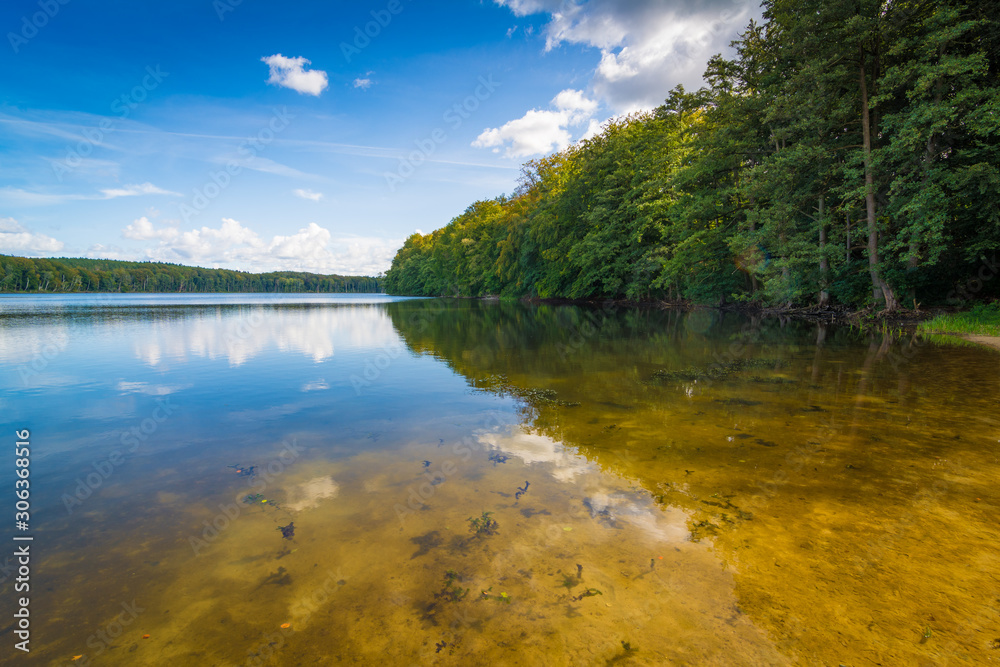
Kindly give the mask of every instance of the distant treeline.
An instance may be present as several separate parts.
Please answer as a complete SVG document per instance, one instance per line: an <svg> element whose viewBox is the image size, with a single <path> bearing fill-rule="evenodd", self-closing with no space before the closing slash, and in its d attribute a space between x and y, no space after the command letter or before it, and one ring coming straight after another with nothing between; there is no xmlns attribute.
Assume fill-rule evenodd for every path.
<svg viewBox="0 0 1000 667"><path fill-rule="evenodd" d="M778 306L834 303L890 309L955 299L955 295L999 295L1000 203L1000 2L965 2L957 0L765 0L763 25L752 23L735 43L734 58L712 57L704 74L709 86L691 94L678 86L658 110L610 121L599 135L551 156L526 163L518 189L511 196L476 202L440 230L409 237L386 276L386 290L392 294L689 300L704 303L738 300Z"/></svg>
<svg viewBox="0 0 1000 667"><path fill-rule="evenodd" d="M272 292L375 293L384 291L381 277L326 275L297 272L250 273L225 269L211 269L163 263L73 258L44 259L0 255L0 291L7 292L191 292L204 293L227 292Z"/></svg>

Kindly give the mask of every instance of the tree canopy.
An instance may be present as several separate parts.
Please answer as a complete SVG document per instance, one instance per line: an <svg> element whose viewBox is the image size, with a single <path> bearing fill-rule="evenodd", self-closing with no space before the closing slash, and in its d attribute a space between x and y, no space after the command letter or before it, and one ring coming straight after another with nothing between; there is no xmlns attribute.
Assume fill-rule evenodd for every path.
<svg viewBox="0 0 1000 667"><path fill-rule="evenodd" d="M705 72L706 86L692 94L677 86L657 110L610 120L597 136L525 165L514 194L474 203L440 230L411 236L398 252L384 282L393 294L574 298L682 299L703 303L749 301L769 305L839 304L891 308L942 301L987 269L995 276L1000 228L1000 4L943 0L766 0L763 24L751 23L735 42L734 58L712 57ZM1000 295L1000 279L983 283L982 295Z"/></svg>
<svg viewBox="0 0 1000 667"><path fill-rule="evenodd" d="M317 292L360 293L383 292L381 277L326 275L299 272L274 272L257 274L225 269L210 269L163 263L74 258L29 258L0 255L0 291L9 292Z"/></svg>

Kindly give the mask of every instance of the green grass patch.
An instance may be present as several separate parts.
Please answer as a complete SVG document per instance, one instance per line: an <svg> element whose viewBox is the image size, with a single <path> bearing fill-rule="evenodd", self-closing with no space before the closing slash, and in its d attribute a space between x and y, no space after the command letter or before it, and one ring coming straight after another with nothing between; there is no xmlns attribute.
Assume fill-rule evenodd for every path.
<svg viewBox="0 0 1000 667"><path fill-rule="evenodd" d="M978 304L968 311L959 313L939 315L928 321L923 322L918 325L918 332L926 334L943 333L994 336L1000 336L1000 302L991 304Z"/></svg>

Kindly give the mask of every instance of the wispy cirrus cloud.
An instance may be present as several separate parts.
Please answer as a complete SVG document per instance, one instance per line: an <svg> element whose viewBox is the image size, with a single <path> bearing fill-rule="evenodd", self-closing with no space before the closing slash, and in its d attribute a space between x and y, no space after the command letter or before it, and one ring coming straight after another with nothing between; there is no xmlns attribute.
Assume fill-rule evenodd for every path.
<svg viewBox="0 0 1000 667"><path fill-rule="evenodd" d="M175 196L182 196L180 193L169 191L148 182L136 185L127 185L122 188L101 189L102 199L110 199L122 197L157 194Z"/></svg>
<svg viewBox="0 0 1000 667"><path fill-rule="evenodd" d="M122 187L101 189L98 193L93 194L71 193L53 193L30 191L20 188L5 187L0 189L0 200L4 200L21 205L38 205L59 204L72 201L104 200L145 195L156 195L183 196L179 193L167 190L147 182L140 184L126 185Z"/></svg>

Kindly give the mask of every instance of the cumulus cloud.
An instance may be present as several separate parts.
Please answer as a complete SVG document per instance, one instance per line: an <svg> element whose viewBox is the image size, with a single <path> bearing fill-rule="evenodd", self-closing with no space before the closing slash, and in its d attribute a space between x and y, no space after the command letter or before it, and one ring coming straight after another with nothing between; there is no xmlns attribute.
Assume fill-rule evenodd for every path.
<svg viewBox="0 0 1000 667"><path fill-rule="evenodd" d="M273 257L283 260L304 261L310 265L320 265L328 254L327 247L331 239L330 231L312 222L305 228L301 229L295 234L288 236L274 236L268 247L267 252Z"/></svg>
<svg viewBox="0 0 1000 667"><path fill-rule="evenodd" d="M144 251L144 259L204 266L235 268L257 272L283 270L362 275L373 275L387 270L396 251L402 244L402 240L352 236L335 238L328 229L312 223L292 234L273 236L269 241L232 218L224 218L218 228L204 227L183 231L170 227L159 227L143 216L123 229L124 238L157 243ZM96 255L114 250L94 249Z"/></svg>
<svg viewBox="0 0 1000 667"><path fill-rule="evenodd" d="M369 88L372 84L371 78L356 78L353 82L353 86L356 88L365 89Z"/></svg>
<svg viewBox="0 0 1000 667"><path fill-rule="evenodd" d="M582 91L567 89L559 93L549 104L555 109L540 110L536 109L529 110L523 117L508 122L501 127L484 130L471 145L477 147L492 148L495 153L506 147L504 155L513 158L520 158L564 148L573 140L568 128L579 126L592 120L591 116L597 108L597 102L586 97Z"/></svg>
<svg viewBox="0 0 1000 667"><path fill-rule="evenodd" d="M319 96L322 91L328 87L328 78L326 72L319 70L307 70L305 66L311 64L311 61L303 57L287 58L280 53L260 59L270 67L269 83L292 89L302 94L307 94Z"/></svg>
<svg viewBox="0 0 1000 667"><path fill-rule="evenodd" d="M705 66L712 55L726 50L729 43L751 19L760 15L758 3L747 0L706 0L701 3L657 0L592 0L583 3L561 0L495 0L497 4L508 7L517 16L546 13L551 17L545 28L546 50L551 50L563 43L579 44L599 49L601 55L590 84L593 91L615 114L653 108L662 102L669 90L679 84L692 88L700 87Z"/></svg>
<svg viewBox="0 0 1000 667"><path fill-rule="evenodd" d="M602 125L596 118L590 118L587 129L580 138L581 141L593 138L600 133Z"/></svg>
<svg viewBox="0 0 1000 667"><path fill-rule="evenodd" d="M34 256L58 252L63 249L64 243L46 235L32 232L24 228L13 218L0 218L0 253L7 254Z"/></svg>
<svg viewBox="0 0 1000 667"><path fill-rule="evenodd" d="M315 192L308 189L302 189L300 188L293 191L295 195L301 198L317 202L323 199L324 196L323 193Z"/></svg>
<svg viewBox="0 0 1000 667"><path fill-rule="evenodd" d="M111 259L133 261L140 258L133 253L129 252L122 248L114 245L107 246L97 243L90 246L85 254L86 258L97 259Z"/></svg>
<svg viewBox="0 0 1000 667"><path fill-rule="evenodd" d="M211 228L206 226L180 233L176 240L168 242L168 249L180 258L187 261L200 261L223 262L237 261L264 249L266 245L255 232L243 226L236 219L224 218L219 228Z"/></svg>
<svg viewBox="0 0 1000 667"><path fill-rule="evenodd" d="M125 227L122 234L125 239L142 240L158 239L166 241L171 241L177 238L179 234L178 230L173 227L164 227L159 229L155 229L153 224L147 217L143 216Z"/></svg>

